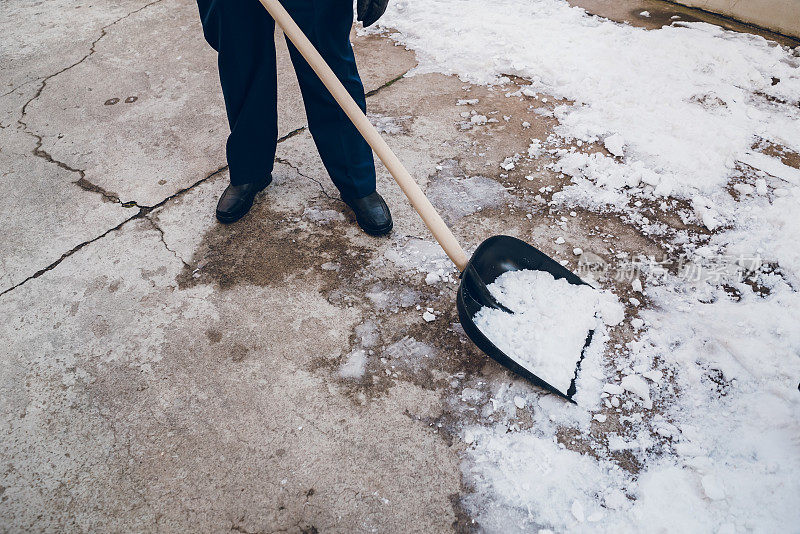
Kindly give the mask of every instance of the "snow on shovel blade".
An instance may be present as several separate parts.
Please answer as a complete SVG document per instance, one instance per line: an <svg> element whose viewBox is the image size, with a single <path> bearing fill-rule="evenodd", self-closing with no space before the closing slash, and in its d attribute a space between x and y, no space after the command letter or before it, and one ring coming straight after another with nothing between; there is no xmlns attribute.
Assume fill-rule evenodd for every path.
<svg viewBox="0 0 800 534"><path fill-rule="evenodd" d="M457 307L460 321L466 333L479 349L503 366L534 384L574 403L572 397L575 392L575 378L572 379L569 389L564 393L542 379L507 355L491 342L476 325L473 318L482 307L487 306L510 311L494 299L486 286L492 283L505 272L523 270L536 270L548 272L556 279L565 279L568 283L576 285L588 285L577 276L556 261L532 246L514 237L499 235L485 240L476 250L462 274L457 297ZM594 331L590 329L577 364L576 375L585 352L591 341Z"/></svg>

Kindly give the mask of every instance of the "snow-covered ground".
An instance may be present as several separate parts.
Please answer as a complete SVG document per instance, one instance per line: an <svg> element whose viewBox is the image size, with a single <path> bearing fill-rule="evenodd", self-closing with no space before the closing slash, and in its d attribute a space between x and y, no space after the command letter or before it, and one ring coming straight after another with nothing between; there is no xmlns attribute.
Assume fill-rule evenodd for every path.
<svg viewBox="0 0 800 534"><path fill-rule="evenodd" d="M466 483L475 490L467 499L467 506L486 531L631 531L767 532L796 530L800 522L800 246L800 172L782 162L779 156L800 152L800 49L791 50L753 35L730 32L708 24L675 22L669 27L648 31L589 15L561 0L404 0L393 2L382 23L397 41L416 51L420 63L415 72L444 72L478 84L501 84L509 74L529 80L529 86L507 97L556 98L557 133L546 139L532 139L528 158L551 155L553 169L571 177L571 184L554 195L550 205L621 215L640 232L660 239L674 255L667 267L662 258L622 258L636 265L636 275L627 281L645 305L620 328L631 328L634 340L588 355L578 382L578 408L509 383L485 392L500 422L464 427L462 436L469 446L463 467ZM686 224L670 226L657 221L668 214ZM531 420L525 429L514 423L522 412Z"/></svg>

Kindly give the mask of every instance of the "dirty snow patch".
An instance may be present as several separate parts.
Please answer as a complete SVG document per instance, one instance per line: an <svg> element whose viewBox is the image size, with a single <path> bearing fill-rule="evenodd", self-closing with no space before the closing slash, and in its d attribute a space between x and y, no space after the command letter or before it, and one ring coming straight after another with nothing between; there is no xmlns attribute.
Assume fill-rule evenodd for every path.
<svg viewBox="0 0 800 534"><path fill-rule="evenodd" d="M339 372L341 377L346 378L355 379L360 378L364 375L366 367L367 353L361 349L353 351L349 354L344 362L340 367Z"/></svg>
<svg viewBox="0 0 800 534"><path fill-rule="evenodd" d="M403 123L408 121L411 117L407 115L396 117L386 116L370 112L367 114L368 118L377 131L382 134L395 135L403 132Z"/></svg>
<svg viewBox="0 0 800 534"><path fill-rule="evenodd" d="M336 222L345 221L345 218L341 212L329 209L320 209L316 207L307 207L304 211L302 217L304 220L321 225L327 225Z"/></svg>
<svg viewBox="0 0 800 534"><path fill-rule="evenodd" d="M800 170L783 164L781 160L758 152L751 151L739 156L739 161L789 183L795 185L800 185Z"/></svg>

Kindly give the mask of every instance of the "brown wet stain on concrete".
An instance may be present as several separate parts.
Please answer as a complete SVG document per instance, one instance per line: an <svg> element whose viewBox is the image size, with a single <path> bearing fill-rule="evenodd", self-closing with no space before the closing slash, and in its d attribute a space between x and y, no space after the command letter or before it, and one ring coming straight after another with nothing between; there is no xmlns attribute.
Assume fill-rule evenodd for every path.
<svg viewBox="0 0 800 534"><path fill-rule="evenodd" d="M260 286L277 286L291 280L305 277L312 273L323 277L333 283L336 277L354 273L372 257L375 251L358 246L348 240L343 229L344 223L334 223L315 227L309 231L308 224L299 221L299 215L303 211L288 214L271 209L267 201L258 202L264 195L259 195L251 212L238 222L230 225L215 224L204 236L190 263L178 277L179 287L186 288L201 284L213 284L224 290L240 284L248 284ZM314 268L327 262L337 262L340 266L339 271L326 271Z"/></svg>
<svg viewBox="0 0 800 534"><path fill-rule="evenodd" d="M779 159L783 164L796 169L800 169L800 154L788 148L765 139L760 139L759 142L755 143L752 148L772 157Z"/></svg>
<svg viewBox="0 0 800 534"><path fill-rule="evenodd" d="M222 337L222 332L215 328L211 328L206 331L206 335L211 343L217 343L221 341Z"/></svg>

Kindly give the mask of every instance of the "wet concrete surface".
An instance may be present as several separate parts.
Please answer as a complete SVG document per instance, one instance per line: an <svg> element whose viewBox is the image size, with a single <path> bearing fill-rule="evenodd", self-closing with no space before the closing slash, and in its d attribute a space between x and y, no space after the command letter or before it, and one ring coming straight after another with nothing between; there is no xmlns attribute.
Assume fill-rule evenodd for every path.
<svg viewBox="0 0 800 534"><path fill-rule="evenodd" d="M716 25L734 31L751 33L779 43L786 46L794 47L799 45L800 41L794 38L710 12L692 8L668 1L654 0L569 0L571 5L583 8L588 12L611 20L649 29L656 29L677 22L703 22Z"/></svg>

